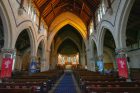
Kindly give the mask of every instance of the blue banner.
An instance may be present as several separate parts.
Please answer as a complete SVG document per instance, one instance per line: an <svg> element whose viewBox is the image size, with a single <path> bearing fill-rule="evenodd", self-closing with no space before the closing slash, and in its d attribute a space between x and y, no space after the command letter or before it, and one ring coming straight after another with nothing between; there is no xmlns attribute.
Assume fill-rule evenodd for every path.
<svg viewBox="0 0 140 93"><path fill-rule="evenodd" d="M37 63L33 61L30 63L30 65L29 70L30 68L30 73L36 73L36 71Z"/></svg>
<svg viewBox="0 0 140 93"><path fill-rule="evenodd" d="M98 70L99 72L103 72L104 68L104 64L103 61L99 60L100 61L97 61Z"/></svg>

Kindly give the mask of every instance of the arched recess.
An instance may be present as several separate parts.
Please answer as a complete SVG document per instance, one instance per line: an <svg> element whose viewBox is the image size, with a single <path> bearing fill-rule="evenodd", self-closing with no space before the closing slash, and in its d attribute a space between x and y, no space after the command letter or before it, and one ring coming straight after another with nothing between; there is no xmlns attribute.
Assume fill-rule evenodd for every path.
<svg viewBox="0 0 140 93"><path fill-rule="evenodd" d="M112 34L115 41L115 44L117 47L118 43L117 45L117 40L115 38L114 33L115 35L114 29L110 23L105 21L103 21L97 29L98 33L97 31L97 37L96 35L97 38L95 43L97 44L97 52L98 56L101 56L103 53L103 43L105 32L106 30L104 29L108 29Z"/></svg>
<svg viewBox="0 0 140 93"><path fill-rule="evenodd" d="M23 24L19 27L18 28L17 37L15 39L16 41L15 40L14 45L16 45L16 42L20 34L22 33L22 31L26 30L28 34L30 41L30 45L31 43L30 47L31 45L31 56L36 56L36 52L37 42L36 36L34 32L35 32L32 28L32 26L31 28L28 24L28 26Z"/></svg>
<svg viewBox="0 0 140 93"><path fill-rule="evenodd" d="M51 32L49 36L49 37L48 41L49 39L48 46L48 50L50 50L51 44L53 40L54 37L60 29L66 25L68 25L68 24L72 26L77 29L77 30L81 35L83 38L85 44L86 44L87 34L87 30L85 25L83 21L78 17L72 13L70 12L65 12L59 15L59 16L55 18L51 25L50 24L49 31Z"/></svg>
<svg viewBox="0 0 140 93"><path fill-rule="evenodd" d="M4 31L3 27L4 23L3 25L2 20L0 16L0 51L4 46L4 42L5 44L4 37Z"/></svg>
<svg viewBox="0 0 140 93"><path fill-rule="evenodd" d="M63 39L63 40L59 42L55 49L55 53L59 52L58 51L58 49L63 42L68 39L70 39L77 47L79 52L79 56L82 52L82 50L79 44L77 44L79 43L75 41L72 37L68 36ZM79 61L79 64L81 64L81 61Z"/></svg>
<svg viewBox="0 0 140 93"><path fill-rule="evenodd" d="M104 37L107 29L109 32L110 32L113 37L113 38L115 42L115 47L116 45L116 43L115 38L113 32L114 31L110 31L112 30L107 28L108 27L103 26L99 32L100 32L98 35L97 43L98 41L97 46L97 51L98 49L97 53L98 51L98 56L99 56L103 55L103 51Z"/></svg>
<svg viewBox="0 0 140 93"><path fill-rule="evenodd" d="M31 52L31 56L36 56L37 40L37 35L36 31L32 25L32 23L27 21L28 22L24 21L26 22L22 22L22 23L18 25L17 30L15 41L13 44L15 46L16 41L20 33L25 29L29 30L28 31L28 34L31 40L31 50L32 48Z"/></svg>
<svg viewBox="0 0 140 93"><path fill-rule="evenodd" d="M68 36L66 37L61 41L58 43L55 49L56 51L54 52L57 52L58 49L61 44L67 39L69 39L73 41L78 48L79 52L81 53L82 52L81 49L80 45L72 38L72 37Z"/></svg>
<svg viewBox="0 0 140 93"><path fill-rule="evenodd" d="M100 52L100 55L98 55L103 57L103 60L105 65L105 69L107 70L112 69L110 70L115 69L116 69L115 54L116 45L114 36L113 35L112 31L110 31L110 30L106 28L102 28L102 30L99 41L99 46L98 46L100 50L99 54Z"/></svg>
<svg viewBox="0 0 140 93"><path fill-rule="evenodd" d="M77 55L77 53L79 57L79 55L80 51L79 51L78 47L75 42L72 42L74 41L68 38L66 39L62 42L57 50L57 54L64 55L66 56L64 57L68 57L67 58L71 56ZM73 61L68 60L70 61L68 62L71 62ZM66 59L65 62L67 62L69 61L66 61ZM67 64L68 63L64 64L67 65ZM78 59L79 59L80 58L78 58ZM78 62L79 64L79 61Z"/></svg>
<svg viewBox="0 0 140 93"><path fill-rule="evenodd" d="M34 50L35 49L33 36L30 30L31 29L25 29L22 31L21 32L18 36L16 40L15 47L17 53L15 65L15 70L22 70L21 66L23 63L22 62L29 63L27 64L29 64L31 60L32 54ZM25 50L29 50L31 52L26 53L27 51ZM27 71L29 69L23 69ZM26 55L30 55L30 56L26 56ZM25 58L26 60L26 62L25 62ZM27 58L25 57L29 57ZM28 68L27 66L26 68Z"/></svg>
<svg viewBox="0 0 140 93"><path fill-rule="evenodd" d="M116 32L118 43L119 43L119 47L117 48L126 48L126 29L129 16L131 9L135 0L127 0L124 5L122 9L124 10L119 14L121 14L120 17L121 18L117 21L119 21L117 25L117 34Z"/></svg>
<svg viewBox="0 0 140 93"><path fill-rule="evenodd" d="M121 36L121 43L124 43L125 43L125 47L124 46L122 47L127 49L127 55L128 61L127 59L129 66L130 70L128 71L131 71L130 74L134 74L135 74L135 71L139 71L140 67L140 61L139 63L140 57L139 59L140 53L140 13L139 8L140 10L139 4L140 6L140 0L132 0L135 1L130 4L128 4L129 10L126 10L130 12L123 14L126 15L127 15L127 19L126 19L124 23L123 21L124 27L122 28L124 28L120 34ZM132 76L132 78L134 78L136 77L133 77L133 75ZM124 45L124 44L121 44L123 45Z"/></svg>
<svg viewBox="0 0 140 93"><path fill-rule="evenodd" d="M12 28L10 22L11 24L7 11L3 2L3 0L0 0L0 15L3 26L4 38L4 47L2 47L6 49L9 48L13 48L11 47L12 43L11 45L12 41Z"/></svg>
<svg viewBox="0 0 140 93"><path fill-rule="evenodd" d="M42 67L44 63L43 62L46 57L45 52L46 52L45 49L45 43L43 38L39 43L37 49L37 61L36 59L37 65L37 71L40 72L41 70L41 68L44 68Z"/></svg>

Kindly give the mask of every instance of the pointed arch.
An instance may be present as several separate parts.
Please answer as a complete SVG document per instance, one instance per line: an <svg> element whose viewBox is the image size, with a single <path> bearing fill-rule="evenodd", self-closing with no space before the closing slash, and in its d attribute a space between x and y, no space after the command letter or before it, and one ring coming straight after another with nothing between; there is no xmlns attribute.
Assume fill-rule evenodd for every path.
<svg viewBox="0 0 140 93"><path fill-rule="evenodd" d="M35 56L36 44L33 32L31 28L23 28L18 34L16 38L15 44L13 45L16 45L16 42L18 38L21 33L22 32L26 30L29 36L30 43L31 47L31 56Z"/></svg>
<svg viewBox="0 0 140 93"><path fill-rule="evenodd" d="M110 31L112 30L106 27L104 25L101 29L99 34L98 35L98 44L97 48L98 52L98 56L103 55L103 49L104 39L106 31L107 30L111 33L115 43L115 47L116 45L116 43L115 38L113 32L114 31Z"/></svg>
<svg viewBox="0 0 140 93"><path fill-rule="evenodd" d="M55 18L54 20L50 26L49 31L51 32L49 36L48 49L49 51L50 49L51 43L54 37L61 28L68 24L72 26L78 30L78 31L81 35L86 45L87 33L87 29L83 21L77 16L70 12L65 12L61 14L57 17L56 16L56 20Z"/></svg>
<svg viewBox="0 0 140 93"><path fill-rule="evenodd" d="M119 43L119 48L126 48L126 29L129 16L131 9L135 0L129 0L127 1L126 1L123 7L123 10L121 14L120 12L121 16L120 14L121 17L117 20L119 21L116 28L117 28L117 32L118 31L116 35L117 35L117 39Z"/></svg>
<svg viewBox="0 0 140 93"><path fill-rule="evenodd" d="M56 53L58 49L61 44L67 39L69 39L73 41L77 47L80 53L81 53L81 48L78 44L72 37L68 36L64 38L56 47Z"/></svg>
<svg viewBox="0 0 140 93"><path fill-rule="evenodd" d="M3 30L4 34L4 48L12 48L11 44L12 46L12 38L13 32L12 34L13 30L12 32L12 27L10 23L11 23L10 20L9 15L8 17L8 13L3 2L3 0L0 0L0 16L2 20L2 23L4 24L3 27L4 32Z"/></svg>

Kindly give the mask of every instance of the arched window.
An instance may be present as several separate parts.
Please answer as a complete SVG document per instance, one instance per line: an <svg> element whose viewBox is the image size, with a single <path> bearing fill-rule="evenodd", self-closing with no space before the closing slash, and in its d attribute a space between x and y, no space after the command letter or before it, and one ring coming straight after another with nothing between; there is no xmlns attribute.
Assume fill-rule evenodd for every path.
<svg viewBox="0 0 140 93"><path fill-rule="evenodd" d="M63 55L62 57L62 64L66 63L65 62L65 59Z"/></svg>
<svg viewBox="0 0 140 93"><path fill-rule="evenodd" d="M91 21L90 26L90 35L93 33L94 29L93 21Z"/></svg>
<svg viewBox="0 0 140 93"><path fill-rule="evenodd" d="M105 2L106 1L102 0L102 2L99 7L97 11L97 17L99 23L105 14L106 9Z"/></svg>

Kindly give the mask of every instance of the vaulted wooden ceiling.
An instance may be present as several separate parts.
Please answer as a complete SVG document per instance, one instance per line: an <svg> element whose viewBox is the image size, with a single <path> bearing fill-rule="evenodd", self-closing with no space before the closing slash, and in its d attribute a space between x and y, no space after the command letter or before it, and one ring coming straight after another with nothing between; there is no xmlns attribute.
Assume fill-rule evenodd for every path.
<svg viewBox="0 0 140 93"><path fill-rule="evenodd" d="M55 18L56 17L60 14L66 11L69 11L73 13L81 18L85 24L86 25L88 25L92 17L92 16L95 12L100 2L100 0L32 0L33 3L39 11L40 15L41 15L48 26L50 25Z"/></svg>

